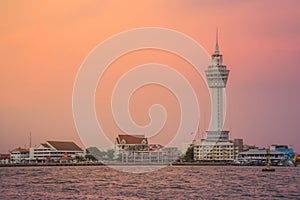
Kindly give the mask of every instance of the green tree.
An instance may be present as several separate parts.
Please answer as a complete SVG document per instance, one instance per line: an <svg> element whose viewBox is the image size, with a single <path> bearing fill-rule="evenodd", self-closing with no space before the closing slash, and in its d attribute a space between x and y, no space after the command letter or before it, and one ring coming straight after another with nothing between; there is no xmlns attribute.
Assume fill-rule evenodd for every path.
<svg viewBox="0 0 300 200"><path fill-rule="evenodd" d="M185 161L189 162L194 161L194 150L193 146L190 146L187 150L184 157L184 161Z"/></svg>
<svg viewBox="0 0 300 200"><path fill-rule="evenodd" d="M85 156L86 160L95 161L97 160L94 156L90 154L86 154Z"/></svg>

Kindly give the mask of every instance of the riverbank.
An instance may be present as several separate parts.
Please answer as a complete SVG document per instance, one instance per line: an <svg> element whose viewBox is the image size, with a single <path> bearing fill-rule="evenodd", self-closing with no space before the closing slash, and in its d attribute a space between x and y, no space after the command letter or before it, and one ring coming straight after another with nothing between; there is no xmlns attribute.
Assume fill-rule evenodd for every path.
<svg viewBox="0 0 300 200"><path fill-rule="evenodd" d="M104 164L102 163L20 163L16 164L0 164L0 167L33 167L42 166L40 167L49 166L104 166Z"/></svg>
<svg viewBox="0 0 300 200"><path fill-rule="evenodd" d="M42 166L40 167L47 166L103 166L107 165L114 166L159 166L165 166L169 165L176 166L225 166L229 164L218 162L214 163L202 162L204 163L194 162L189 162L161 163L150 163L152 164L146 163L111 163L89 162L87 163L28 163L8 164L0 164L0 167L35 167Z"/></svg>
<svg viewBox="0 0 300 200"><path fill-rule="evenodd" d="M80 163L28 163L8 164L0 164L0 167L39 167L52 166L107 166L105 165L114 166L168 166L166 165L175 166L256 166L256 165L232 165L228 163L222 162L184 162L164 163L151 163L153 164L145 163L110 163L90 162L82 162ZM261 166L262 165L258 165L257 166Z"/></svg>

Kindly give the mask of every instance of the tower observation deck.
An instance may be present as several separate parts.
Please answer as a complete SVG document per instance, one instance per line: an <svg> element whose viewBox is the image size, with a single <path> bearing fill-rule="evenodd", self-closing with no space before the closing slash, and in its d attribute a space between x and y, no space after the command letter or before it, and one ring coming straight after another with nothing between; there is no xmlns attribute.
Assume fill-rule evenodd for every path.
<svg viewBox="0 0 300 200"><path fill-rule="evenodd" d="M211 89L212 101L212 123L210 128L207 132L207 136L206 140L214 142L221 141L228 141L229 139L228 137L229 131L224 131L223 128L223 90L226 86L228 78L230 72L225 65L222 64L223 60L223 56L220 54L218 42L218 30L216 36L216 43L214 55L213 53L211 57L212 63L208 67L208 68L205 72L208 85Z"/></svg>

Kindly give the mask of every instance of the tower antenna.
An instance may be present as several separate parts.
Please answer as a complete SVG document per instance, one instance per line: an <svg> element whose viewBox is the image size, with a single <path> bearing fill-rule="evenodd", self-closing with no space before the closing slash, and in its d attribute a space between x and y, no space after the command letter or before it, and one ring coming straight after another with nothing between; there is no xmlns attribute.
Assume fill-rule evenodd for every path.
<svg viewBox="0 0 300 200"><path fill-rule="evenodd" d="M215 53L217 56L219 54L219 50L218 39L218 26L216 29L216 40Z"/></svg>
<svg viewBox="0 0 300 200"><path fill-rule="evenodd" d="M30 133L30 139L29 144L29 148L31 148L31 131Z"/></svg>
<svg viewBox="0 0 300 200"><path fill-rule="evenodd" d="M218 26L216 29L216 42L218 45Z"/></svg>

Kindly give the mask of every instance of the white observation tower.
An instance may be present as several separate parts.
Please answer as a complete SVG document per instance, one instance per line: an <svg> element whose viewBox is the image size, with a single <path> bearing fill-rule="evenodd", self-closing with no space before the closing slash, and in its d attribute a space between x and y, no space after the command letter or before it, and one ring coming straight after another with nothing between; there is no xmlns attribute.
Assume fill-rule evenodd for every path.
<svg viewBox="0 0 300 200"><path fill-rule="evenodd" d="M194 145L194 160L205 161L221 162L232 161L235 159L238 153L238 149L234 142L229 139L229 131L223 130L223 90L226 86L229 74L229 71L226 66L222 64L222 55L220 54L218 42L218 30L216 36L216 41L215 52L211 55L212 60L211 64L206 71L206 77L208 85L211 90L212 106L212 121L211 126L207 132L207 137Z"/></svg>
<svg viewBox="0 0 300 200"><path fill-rule="evenodd" d="M212 101L212 121L210 129L207 132L207 141L217 142L218 141L228 141L228 135L229 131L224 131L223 128L223 90L226 86L229 74L229 70L227 70L226 65L221 64L223 58L219 51L218 38L218 29L216 35L216 43L214 55L213 53L211 57L212 62L206 71L206 76L208 85L211 89Z"/></svg>

